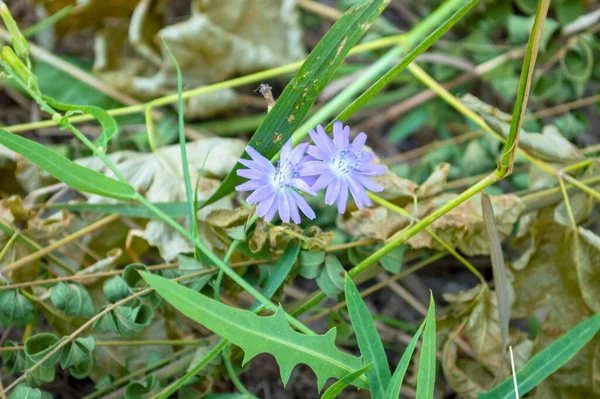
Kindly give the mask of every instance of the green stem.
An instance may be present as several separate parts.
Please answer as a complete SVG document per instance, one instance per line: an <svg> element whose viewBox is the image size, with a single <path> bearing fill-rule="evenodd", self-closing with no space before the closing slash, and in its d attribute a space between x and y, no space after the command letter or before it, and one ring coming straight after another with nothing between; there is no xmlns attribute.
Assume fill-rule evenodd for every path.
<svg viewBox="0 0 600 399"><path fill-rule="evenodd" d="M246 388L241 381L234 368L231 359L231 345L228 345L224 352L223 360L228 374L232 382L239 392L245 395L250 398L259 399L255 395L251 394Z"/></svg>

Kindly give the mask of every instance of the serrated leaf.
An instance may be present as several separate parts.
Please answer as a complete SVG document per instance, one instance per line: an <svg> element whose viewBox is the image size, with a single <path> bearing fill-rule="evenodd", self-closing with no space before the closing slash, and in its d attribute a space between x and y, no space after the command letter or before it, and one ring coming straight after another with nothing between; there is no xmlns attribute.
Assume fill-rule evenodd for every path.
<svg viewBox="0 0 600 399"><path fill-rule="evenodd" d="M343 15L323 37L306 59L298 71L295 78L289 83L253 136L248 145L256 150L269 159L273 158L303 121L320 93L329 81L346 55L364 34L370 25L386 6L389 0L369 0L358 4ZM231 193L244 179L238 176L236 172L242 165L238 162L213 195L209 198L205 204L209 204ZM248 158L248 154L244 153L243 158ZM275 140L276 135L281 139Z"/></svg>
<svg viewBox="0 0 600 399"><path fill-rule="evenodd" d="M387 357L381 339L368 309L362 299L357 289L350 276L346 273L345 282L345 294L352 325L356 334L357 339L360 352L364 362L372 365L367 372L371 394L374 399L383 398L391 377L391 373L387 361Z"/></svg>
<svg viewBox="0 0 600 399"><path fill-rule="evenodd" d="M299 363L307 364L315 373L318 381L318 390L322 388L328 378L334 377L340 379L350 373L363 367L361 360L354 356L342 352L335 347L335 329L330 330L324 335L309 336L297 332L290 327L281 308L272 316L262 317L246 310L232 308L182 286L174 282L146 272L143 277L163 298L183 314L199 323L243 349L245 353L243 363L247 362L260 353L269 353L274 356L280 367L281 378L286 385L293 369ZM363 388L367 387L365 379L360 379L354 384Z"/></svg>
<svg viewBox="0 0 600 399"><path fill-rule="evenodd" d="M25 354L23 350L6 350L2 352L2 362L8 374L17 374L25 369ZM16 343L10 340L8 340L4 343L3 348L9 348L18 346Z"/></svg>
<svg viewBox="0 0 600 399"><path fill-rule="evenodd" d="M103 290L104 294L109 302L114 303L129 296L130 294L129 290L126 283L121 276L117 275L105 281L103 285Z"/></svg>
<svg viewBox="0 0 600 399"><path fill-rule="evenodd" d="M360 369L347 375L333 384L326 390L321 399L333 399L337 397L344 389L355 381L359 377L369 370L371 364L367 364L367 365Z"/></svg>
<svg viewBox="0 0 600 399"><path fill-rule="evenodd" d="M52 288L50 295L51 302L56 308L68 315L77 316L92 317L94 314L94 309L91 298L85 287L77 283L67 283L61 282Z"/></svg>
<svg viewBox="0 0 600 399"><path fill-rule="evenodd" d="M326 252L324 251L300 251L300 263L301 267L299 273L303 277L308 279L312 279L316 278L319 274L321 266L325 260Z"/></svg>
<svg viewBox="0 0 600 399"><path fill-rule="evenodd" d="M335 255L327 255L325 259L325 267L321 269L320 273L316 280L318 287L328 296L333 297L341 293L344 289L344 277L345 271L341 263Z"/></svg>
<svg viewBox="0 0 600 399"><path fill-rule="evenodd" d="M426 323L424 321L414 335L402 356L391 378L385 393L385 399L397 399L399 396L403 380L410 363L414 350Z"/></svg>
<svg viewBox="0 0 600 399"><path fill-rule="evenodd" d="M26 358L25 367L29 368L43 359L54 347L59 342L59 338L56 335L48 333L40 333L29 338L24 345L24 350ZM55 376L55 364L61 352L57 352L28 375L28 379L35 384L38 385L45 383L52 382Z"/></svg>
<svg viewBox="0 0 600 399"><path fill-rule="evenodd" d="M28 318L33 312L34 308L31 302L17 290L4 290L0 292L0 313L7 322L18 321Z"/></svg>
<svg viewBox="0 0 600 399"><path fill-rule="evenodd" d="M516 373L519 395L524 395L530 391L546 378L557 370L566 363L589 341L593 338L600 329L600 314L596 314L578 325L546 348L537 354L522 368ZM488 392L478 394L479 399L511 399L515 397L513 378L511 377L501 383L495 388Z"/></svg>
<svg viewBox="0 0 600 399"><path fill-rule="evenodd" d="M67 117L78 113L90 115L96 119L100 124L102 128L102 132L95 142L95 144L101 151L106 152L108 143L112 137L116 135L118 130L116 120L101 107L90 105L74 105L62 103L56 101L50 97L46 96L43 96L44 100L53 108L63 111L68 111L66 115Z"/></svg>
<svg viewBox="0 0 600 399"><path fill-rule="evenodd" d="M32 388L22 384L19 384L13 391L9 397L9 399L52 399L52 395L45 391L41 390L37 388Z"/></svg>
<svg viewBox="0 0 600 399"><path fill-rule="evenodd" d="M4 129L0 129L0 144L17 153L38 166L60 181L75 189L80 191L99 195L110 198L127 200L135 198L137 193L133 187L73 162L50 149L38 143L8 132Z"/></svg>
<svg viewBox="0 0 600 399"><path fill-rule="evenodd" d="M61 353L59 361L62 368L65 369L70 368L70 374L79 380L87 377L95 364L95 358L92 352L93 352L95 345L94 337L90 336L85 338L76 338L74 341L70 342L61 349Z"/></svg>
<svg viewBox="0 0 600 399"><path fill-rule="evenodd" d="M299 253L300 248L300 244L290 244L274 266L270 269L270 273L266 283L262 291L263 296L269 299L271 298L283 283L295 263ZM261 305L258 301L251 307L250 311L255 311Z"/></svg>
<svg viewBox="0 0 600 399"><path fill-rule="evenodd" d="M434 394L436 369L436 332L435 305L433 296L430 292L430 303L425 324L417 377L416 399L432 399Z"/></svg>

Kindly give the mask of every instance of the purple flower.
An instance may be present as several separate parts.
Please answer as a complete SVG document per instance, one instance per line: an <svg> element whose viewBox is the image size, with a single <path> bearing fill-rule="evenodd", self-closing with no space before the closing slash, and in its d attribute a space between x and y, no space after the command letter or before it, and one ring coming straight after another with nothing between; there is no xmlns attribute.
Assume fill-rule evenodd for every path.
<svg viewBox="0 0 600 399"><path fill-rule="evenodd" d="M368 137L363 133L358 134L352 143L350 143L350 126L344 126L341 121L335 121L333 129L333 140L328 136L322 126L318 125L316 133L312 128L309 133L315 145L311 145L306 152L317 160L303 162L299 169L300 176L319 176L312 187L314 192L327 187L325 199L326 204L331 205L337 200L338 213L345 213L349 190L358 208L372 205L365 189L375 192L383 191L383 187L371 181L369 177L380 175L386 172L385 166L371 163L374 158L374 153L361 151Z"/></svg>
<svg viewBox="0 0 600 399"><path fill-rule="evenodd" d="M253 160L242 159L238 161L249 169L238 169L237 174L250 180L236 187L236 191L254 191L246 198L249 205L258 203L257 212L258 216L264 217L266 221L271 221L278 211L282 221L287 223L291 220L295 223L300 223L301 219L298 208L310 219L315 219L315 214L307 202L296 190L302 191L312 195L316 195L306 180L300 177L298 173L299 165L305 157L305 153L309 145L308 143L300 144L292 150L291 138L282 148L281 156L275 168L268 159L247 145L246 151Z"/></svg>

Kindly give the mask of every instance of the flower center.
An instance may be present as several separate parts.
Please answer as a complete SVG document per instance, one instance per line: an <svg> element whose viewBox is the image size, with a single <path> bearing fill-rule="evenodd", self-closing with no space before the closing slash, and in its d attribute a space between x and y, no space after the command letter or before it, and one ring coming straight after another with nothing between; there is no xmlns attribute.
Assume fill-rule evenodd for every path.
<svg viewBox="0 0 600 399"><path fill-rule="evenodd" d="M351 172L355 169L356 158L347 148L337 153L332 163L332 168L334 172L338 175L343 175L347 174Z"/></svg>
<svg viewBox="0 0 600 399"><path fill-rule="evenodd" d="M288 162L282 165L281 166L281 161L278 161L276 171L273 177L273 184L276 190L280 190L281 189L289 186L290 180L294 178L297 174L295 168Z"/></svg>

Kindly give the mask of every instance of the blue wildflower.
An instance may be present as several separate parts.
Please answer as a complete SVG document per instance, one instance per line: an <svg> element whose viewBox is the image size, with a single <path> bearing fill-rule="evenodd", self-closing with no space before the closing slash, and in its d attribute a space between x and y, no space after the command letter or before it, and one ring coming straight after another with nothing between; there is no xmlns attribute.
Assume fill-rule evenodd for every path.
<svg viewBox="0 0 600 399"><path fill-rule="evenodd" d="M278 212L282 221L287 223L291 220L295 223L300 223L301 219L298 208L310 219L315 219L315 213L303 197L299 194L297 190L313 195L316 195L305 179L300 177L298 173L300 163L306 158L305 154L309 143L300 144L292 150L291 138L282 148L281 156L275 168L268 159L247 145L246 151L253 160L242 159L238 161L249 169L238 169L237 174L242 177L249 179L249 181L237 186L236 191L254 191L246 198L249 204L258 204L257 211L258 216L264 217L266 221L271 221Z"/></svg>
<svg viewBox="0 0 600 399"><path fill-rule="evenodd" d="M369 177L380 175L386 172L385 166L371 163L375 155L371 152L362 151L367 137L364 133L360 133L350 144L350 127L345 125L340 121L335 121L333 129L333 140L328 136L322 126L317 126L317 131L309 130L310 136L315 145L310 146L306 152L317 160L303 162L299 169L300 176L319 176L312 187L314 192L327 187L325 201L328 206L337 201L338 213L345 213L349 190L358 208L372 205L365 189L375 192L383 191L383 187L371 181Z"/></svg>

